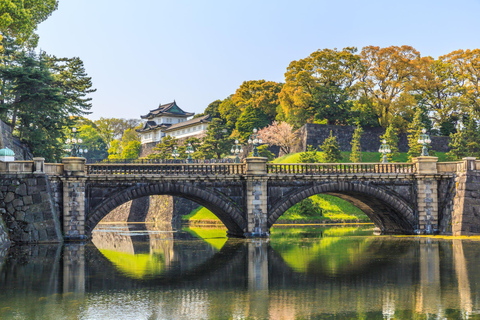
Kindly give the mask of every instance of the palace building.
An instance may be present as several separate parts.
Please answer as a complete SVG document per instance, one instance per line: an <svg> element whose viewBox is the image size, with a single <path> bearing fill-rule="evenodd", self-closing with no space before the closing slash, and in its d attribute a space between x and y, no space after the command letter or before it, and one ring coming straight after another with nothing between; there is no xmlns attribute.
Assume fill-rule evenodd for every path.
<svg viewBox="0 0 480 320"><path fill-rule="evenodd" d="M178 139L181 141L191 137L203 137L210 122L209 115L196 118L192 118L194 113L184 111L174 102L162 105L140 117L144 120L143 128L136 130L140 134L142 147L140 157L148 155L156 144L160 142L167 135Z"/></svg>

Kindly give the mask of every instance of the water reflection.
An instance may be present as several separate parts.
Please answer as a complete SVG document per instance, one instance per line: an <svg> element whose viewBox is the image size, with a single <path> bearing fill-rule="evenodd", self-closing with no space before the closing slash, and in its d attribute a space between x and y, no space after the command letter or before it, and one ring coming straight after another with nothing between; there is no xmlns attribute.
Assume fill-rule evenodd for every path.
<svg viewBox="0 0 480 320"><path fill-rule="evenodd" d="M371 237L372 227L318 228L273 228L271 239L252 240L226 239L225 230L192 228L179 232L169 229L153 229L148 225L106 226L94 233L93 243L87 245L12 247L4 261L0 276L0 319L51 319L53 314L55 319L246 319L350 318L379 319L423 319L427 318L470 319L478 317L480 276L475 272L480 259L478 241L396 237Z"/></svg>

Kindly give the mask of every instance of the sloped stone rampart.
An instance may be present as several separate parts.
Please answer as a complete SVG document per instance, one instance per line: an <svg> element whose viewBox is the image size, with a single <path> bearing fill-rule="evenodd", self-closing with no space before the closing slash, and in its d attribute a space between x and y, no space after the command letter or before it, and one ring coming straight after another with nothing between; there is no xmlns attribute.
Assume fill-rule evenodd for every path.
<svg viewBox="0 0 480 320"><path fill-rule="evenodd" d="M27 243L52 242L61 242L63 238L61 232L59 217L57 213L55 201L50 183L45 175L24 174L8 175L2 175L2 180L0 180L0 213L6 226L11 242Z"/></svg>
<svg viewBox="0 0 480 320"><path fill-rule="evenodd" d="M324 140L330 136L330 130L336 138L342 151L351 151L351 142L353 138L353 134L355 130L356 126L338 126L332 125L306 124L298 130L299 138L299 143L295 149L295 152L304 152L309 144L315 147L322 145ZM385 132L385 128L377 127L375 128L365 128L361 138L361 143L362 151L367 152L378 152L381 142L380 138ZM445 152L449 151L448 145L450 141L450 137L438 136L431 136L432 141L431 146L434 151ZM408 152L408 140L406 134L399 134L399 152Z"/></svg>

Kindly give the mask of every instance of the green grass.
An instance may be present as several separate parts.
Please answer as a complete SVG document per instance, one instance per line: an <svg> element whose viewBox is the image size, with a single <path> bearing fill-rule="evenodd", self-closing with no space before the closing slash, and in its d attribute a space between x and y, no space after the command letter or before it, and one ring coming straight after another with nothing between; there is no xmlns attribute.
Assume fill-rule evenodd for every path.
<svg viewBox="0 0 480 320"><path fill-rule="evenodd" d="M301 215L296 211L296 207L294 206L287 210L278 220L286 222L291 221L297 221L301 220L306 222L311 221L347 221L370 222L370 219L358 208L346 201L335 196L323 194L320 194L310 197L314 202L318 203L322 210L322 213L315 213L309 216L305 216Z"/></svg>
<svg viewBox="0 0 480 320"><path fill-rule="evenodd" d="M213 213L206 208L201 206L192 211L190 214L182 216L182 220L196 221L201 220L205 221L212 220L219 220Z"/></svg>

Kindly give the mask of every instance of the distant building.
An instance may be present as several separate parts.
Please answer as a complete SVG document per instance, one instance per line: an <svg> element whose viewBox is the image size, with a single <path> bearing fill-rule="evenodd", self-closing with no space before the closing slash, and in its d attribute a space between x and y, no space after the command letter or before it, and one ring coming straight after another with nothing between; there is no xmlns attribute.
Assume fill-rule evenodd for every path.
<svg viewBox="0 0 480 320"><path fill-rule="evenodd" d="M162 105L156 109L152 110L145 115L140 117L145 120L142 128L136 131L140 134L142 147L140 156L143 157L151 153L154 146L162 140L167 135L178 139L181 141L191 137L197 137L201 138L205 133L210 122L208 115L192 119L193 113L184 111L174 102Z"/></svg>

